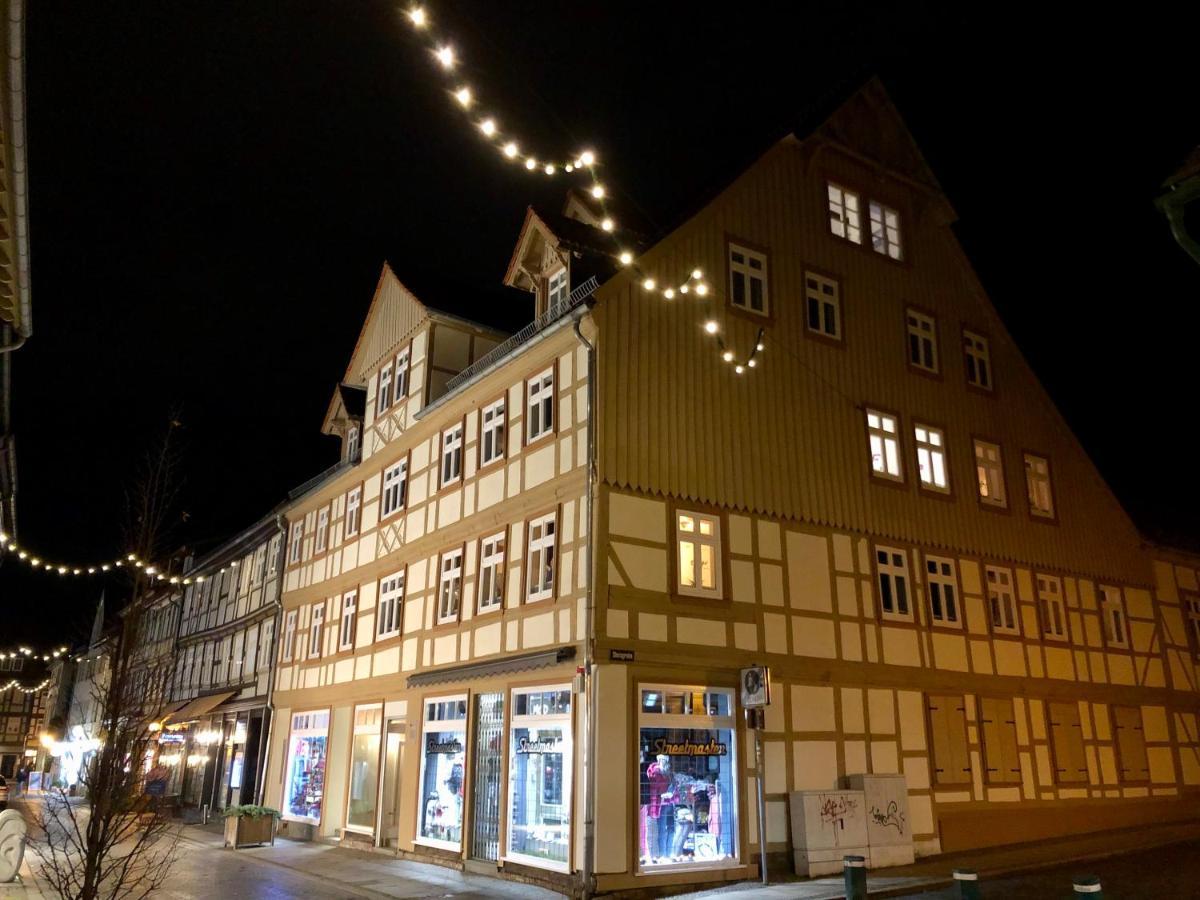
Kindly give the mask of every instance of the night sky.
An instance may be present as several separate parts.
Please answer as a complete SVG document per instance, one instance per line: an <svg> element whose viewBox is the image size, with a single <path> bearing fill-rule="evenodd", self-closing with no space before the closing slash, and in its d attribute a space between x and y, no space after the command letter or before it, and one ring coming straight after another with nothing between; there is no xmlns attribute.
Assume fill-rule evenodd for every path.
<svg viewBox="0 0 1200 900"><path fill-rule="evenodd" d="M289 489L336 461L337 442L318 433L331 391L345 369L383 260L423 284L442 284L431 304L517 327L532 317L532 302L494 298L528 203L561 204L562 185L507 164L481 141L444 91L445 82L394 4L363 2L81 4L40 0L29 7L27 48L33 337L13 360L20 543L45 557L86 564L122 553L123 496L148 445L178 407L186 471L178 538L202 550L270 510ZM1143 526L1199 539L1200 480L1194 477L1196 333L1200 332L1200 270L1175 243L1152 201L1158 185L1200 140L1192 71L1166 49L1190 24L1154 21L1138 6L1106 25L1015 14L1010 22L916 3L874 14L843 4L575 4L506 2L428 4L430 15L454 40L468 80L508 132L565 155L594 146L620 202L663 225L824 102L874 72L880 74L960 216L956 231L1011 332L1120 499ZM19 639L45 646L85 636L101 584L30 573L11 561L0 566L0 648Z"/></svg>

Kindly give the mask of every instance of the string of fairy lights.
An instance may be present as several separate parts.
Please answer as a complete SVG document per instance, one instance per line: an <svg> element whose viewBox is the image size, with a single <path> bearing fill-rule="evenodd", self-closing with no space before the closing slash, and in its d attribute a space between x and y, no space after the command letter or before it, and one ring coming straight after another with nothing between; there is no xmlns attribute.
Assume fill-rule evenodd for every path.
<svg viewBox="0 0 1200 900"><path fill-rule="evenodd" d="M25 564L32 570L64 576L94 576L122 569L139 571L153 581L171 584L187 584L204 581L204 576L188 577L166 574L162 567L141 559L136 554L130 553L123 557L101 563L86 565L74 565L46 559L21 547L6 532L0 532L0 555L7 553L14 559Z"/></svg>
<svg viewBox="0 0 1200 900"><path fill-rule="evenodd" d="M702 330L715 341L719 358L739 376L756 367L764 348L764 331L760 328L748 354L739 356L725 336L711 306L712 291L701 268L695 268L681 281L659 278L644 270L631 250L621 246L617 234L617 223L608 205L609 189L601 180L598 171L600 163L594 150L584 150L565 163L522 151L522 141L502 130L496 115L484 109L474 88L456 76L461 61L453 42L439 35L426 8L418 5L410 7L405 14L414 30L423 40L430 54L449 81L448 93L474 123L481 135L508 160L522 165L526 171L547 175L583 173L589 180L588 195L599 204L601 212L600 229L614 238L613 258L622 266L631 270L645 293L657 296L668 302L693 296L707 302Z"/></svg>

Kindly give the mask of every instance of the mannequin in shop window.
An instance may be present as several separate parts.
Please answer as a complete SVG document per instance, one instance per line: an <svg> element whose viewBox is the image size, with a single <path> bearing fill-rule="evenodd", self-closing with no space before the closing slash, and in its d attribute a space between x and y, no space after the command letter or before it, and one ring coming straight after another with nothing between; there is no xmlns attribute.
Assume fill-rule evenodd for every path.
<svg viewBox="0 0 1200 900"><path fill-rule="evenodd" d="M662 863L714 859L729 854L722 841L722 806L716 771L698 771L692 774L675 770L669 756L659 755L645 768L642 780L641 815L641 855L644 863ZM683 765L694 764L696 760L686 759Z"/></svg>

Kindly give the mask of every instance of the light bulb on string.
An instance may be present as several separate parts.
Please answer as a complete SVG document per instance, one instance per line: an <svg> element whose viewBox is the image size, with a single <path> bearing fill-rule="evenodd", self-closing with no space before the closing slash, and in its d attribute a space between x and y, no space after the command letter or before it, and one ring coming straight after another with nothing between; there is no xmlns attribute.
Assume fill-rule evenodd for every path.
<svg viewBox="0 0 1200 900"><path fill-rule="evenodd" d="M544 173L548 176L552 176L556 170L554 164L546 164L544 167Z"/></svg>
<svg viewBox="0 0 1200 900"><path fill-rule="evenodd" d="M504 155L510 159L517 157L519 153L518 145L514 142L510 141L504 145L503 150Z"/></svg>
<svg viewBox="0 0 1200 900"><path fill-rule="evenodd" d="M696 285L695 288L697 295L702 296L706 295L708 291L708 285L702 282Z"/></svg>
<svg viewBox="0 0 1200 900"><path fill-rule="evenodd" d="M718 323L714 320L710 319L704 323L704 330L709 334L716 334L719 328Z"/></svg>
<svg viewBox="0 0 1200 900"><path fill-rule="evenodd" d="M491 118L487 118L479 123L479 128L486 136L490 137L495 135L497 131L497 126L495 120Z"/></svg>
<svg viewBox="0 0 1200 900"><path fill-rule="evenodd" d="M590 167L595 164L595 155L591 150L586 150L581 153L579 159L583 166Z"/></svg>
<svg viewBox="0 0 1200 900"><path fill-rule="evenodd" d="M525 168L531 171L537 167L537 160L533 157L528 157L525 162Z"/></svg>
<svg viewBox="0 0 1200 900"><path fill-rule="evenodd" d="M654 279L648 277L643 280L642 285L644 291L650 292L655 289L656 283Z"/></svg>
<svg viewBox="0 0 1200 900"><path fill-rule="evenodd" d="M472 93L469 87L463 86L458 89L454 95L459 104L465 108L469 107L473 101Z"/></svg>
<svg viewBox="0 0 1200 900"><path fill-rule="evenodd" d="M435 55L439 62L444 68L449 69L453 67L456 61L454 51L452 47L448 45L444 45L435 51Z"/></svg>
<svg viewBox="0 0 1200 900"><path fill-rule="evenodd" d="M675 290L669 287L663 290L663 295L665 299L670 300L674 298L675 294Z"/></svg>
<svg viewBox="0 0 1200 900"><path fill-rule="evenodd" d="M630 264L633 259L632 254L628 251L623 251L619 256L619 260L621 264L626 266Z"/></svg>
<svg viewBox="0 0 1200 900"><path fill-rule="evenodd" d="M603 199L606 192L604 186L597 183L592 187L590 192L592 197L596 199Z"/></svg>
<svg viewBox="0 0 1200 900"><path fill-rule="evenodd" d="M722 355L723 360L728 363L733 361L734 355L732 352L727 350Z"/></svg>
<svg viewBox="0 0 1200 900"><path fill-rule="evenodd" d="M601 228L603 231L611 233L615 227L614 221L610 218L605 217L601 222Z"/></svg>
<svg viewBox="0 0 1200 900"><path fill-rule="evenodd" d="M407 15L414 26L418 28L422 28L427 24L428 20L425 10L421 7L415 7L408 10Z"/></svg>

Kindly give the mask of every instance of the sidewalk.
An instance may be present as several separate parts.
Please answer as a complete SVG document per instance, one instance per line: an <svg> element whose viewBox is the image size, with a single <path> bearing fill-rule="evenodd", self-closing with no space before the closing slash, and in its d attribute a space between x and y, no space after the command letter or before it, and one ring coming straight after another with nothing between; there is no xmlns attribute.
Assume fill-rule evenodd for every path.
<svg viewBox="0 0 1200 900"><path fill-rule="evenodd" d="M1027 844L948 854L920 860L912 865L892 868L868 875L868 891L871 897L893 897L949 887L953 883L951 873L956 868L974 869L982 881L1058 867L1071 863L1081 864L1123 854L1184 842L1200 841L1200 822L1156 825ZM767 885L743 883L679 896L689 898L714 898L736 893L739 900L837 900L844 897L844 883L840 876L790 881Z"/></svg>

